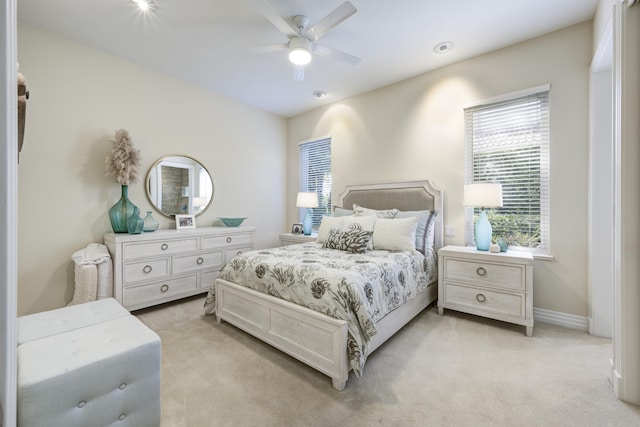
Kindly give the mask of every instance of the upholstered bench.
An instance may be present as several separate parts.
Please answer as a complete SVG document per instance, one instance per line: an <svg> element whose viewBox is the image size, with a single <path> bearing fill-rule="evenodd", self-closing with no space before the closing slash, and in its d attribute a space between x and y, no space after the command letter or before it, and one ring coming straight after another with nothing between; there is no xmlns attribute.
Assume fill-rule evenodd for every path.
<svg viewBox="0 0 640 427"><path fill-rule="evenodd" d="M18 423L19 427L44 426L160 426L160 368L161 346L159 337L112 298L18 318Z"/></svg>

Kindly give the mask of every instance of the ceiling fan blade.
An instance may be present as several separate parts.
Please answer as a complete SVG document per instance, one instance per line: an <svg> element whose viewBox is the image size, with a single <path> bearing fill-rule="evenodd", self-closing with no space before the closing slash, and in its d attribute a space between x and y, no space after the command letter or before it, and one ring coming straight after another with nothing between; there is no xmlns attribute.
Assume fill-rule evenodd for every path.
<svg viewBox="0 0 640 427"><path fill-rule="evenodd" d="M315 44L313 46L313 53L329 58L333 59L350 64L355 66L360 62L361 58L343 52L323 45Z"/></svg>
<svg viewBox="0 0 640 427"><path fill-rule="evenodd" d="M251 51L255 53L267 53L281 50L288 49L289 48L287 43L281 43L279 44L274 44L256 47L252 48Z"/></svg>
<svg viewBox="0 0 640 427"><path fill-rule="evenodd" d="M304 79L304 74L305 66L303 65L294 65L294 69L293 74L294 80L299 81L303 81Z"/></svg>
<svg viewBox="0 0 640 427"><path fill-rule="evenodd" d="M305 33L312 41L316 41L326 34L329 31L352 15L358 11L349 1L345 1L344 3L330 13L308 29Z"/></svg>
<svg viewBox="0 0 640 427"><path fill-rule="evenodd" d="M288 37L295 36L297 35L297 28L295 28L278 14L270 3L266 0L262 1L255 1L256 8L260 10L267 20L268 20L281 32Z"/></svg>

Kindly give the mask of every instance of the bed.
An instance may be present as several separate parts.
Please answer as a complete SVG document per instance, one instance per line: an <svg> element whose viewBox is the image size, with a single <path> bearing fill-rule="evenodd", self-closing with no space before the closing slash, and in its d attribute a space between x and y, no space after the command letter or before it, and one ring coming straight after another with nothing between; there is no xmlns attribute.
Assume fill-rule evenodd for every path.
<svg viewBox="0 0 640 427"><path fill-rule="evenodd" d="M329 376L335 389L344 390L350 369L360 377L367 356L437 298L437 250L443 245L443 194L429 180L396 183L365 185L350 185L333 201L337 207L333 215L348 214L351 207L358 205L379 213L391 209L402 211L405 220L392 220L395 227L416 217L411 212L422 211L433 212L432 246L423 251L375 250L370 246L366 254L350 253L323 248L327 243L308 243L278 248L258 250L239 255L229 262L220 273L205 302L205 313L216 315L218 322L225 321L243 330ZM369 279L376 272L394 279L401 278L402 295L394 290L379 292L389 297L380 303L370 296ZM302 286L286 277L308 277L307 292L317 299L309 298L311 302L299 301L297 289ZM274 290L273 281L285 283L284 289ZM362 294L364 303L354 303L355 293ZM335 266L342 276L336 277ZM385 282L385 289L392 288ZM336 288L329 287L335 281Z"/></svg>

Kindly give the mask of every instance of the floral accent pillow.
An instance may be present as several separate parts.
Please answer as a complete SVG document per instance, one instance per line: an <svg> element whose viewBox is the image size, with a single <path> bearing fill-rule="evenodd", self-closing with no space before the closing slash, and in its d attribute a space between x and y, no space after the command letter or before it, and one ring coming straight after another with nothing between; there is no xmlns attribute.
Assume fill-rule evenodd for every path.
<svg viewBox="0 0 640 427"><path fill-rule="evenodd" d="M323 244L323 248L334 249L340 250L352 253L366 253L368 246L373 234L372 230L364 230L356 224L353 224L351 228L331 229L328 237Z"/></svg>
<svg viewBox="0 0 640 427"><path fill-rule="evenodd" d="M395 208L386 210L378 210L366 208L361 206L354 202L353 207L354 216L367 216L374 215L378 218L382 218L391 219L395 217L399 210Z"/></svg>

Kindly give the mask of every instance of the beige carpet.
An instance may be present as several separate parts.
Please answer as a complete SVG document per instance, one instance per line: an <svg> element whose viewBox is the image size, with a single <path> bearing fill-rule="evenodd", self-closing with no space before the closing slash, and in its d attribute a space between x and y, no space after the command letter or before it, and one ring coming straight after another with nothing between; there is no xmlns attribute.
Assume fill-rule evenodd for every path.
<svg viewBox="0 0 640 427"><path fill-rule="evenodd" d="M159 334L162 340L162 427L203 426L603 426L640 426L640 408L617 401L607 380L608 362L613 353L610 340L592 337L585 333L540 323L536 324L533 338L526 338L523 327L484 319L447 310L441 318L433 306L427 309L369 357L362 380L351 375L344 392L333 390L329 378L228 324L217 324L214 318L203 314L203 296L136 312L140 319Z"/></svg>

